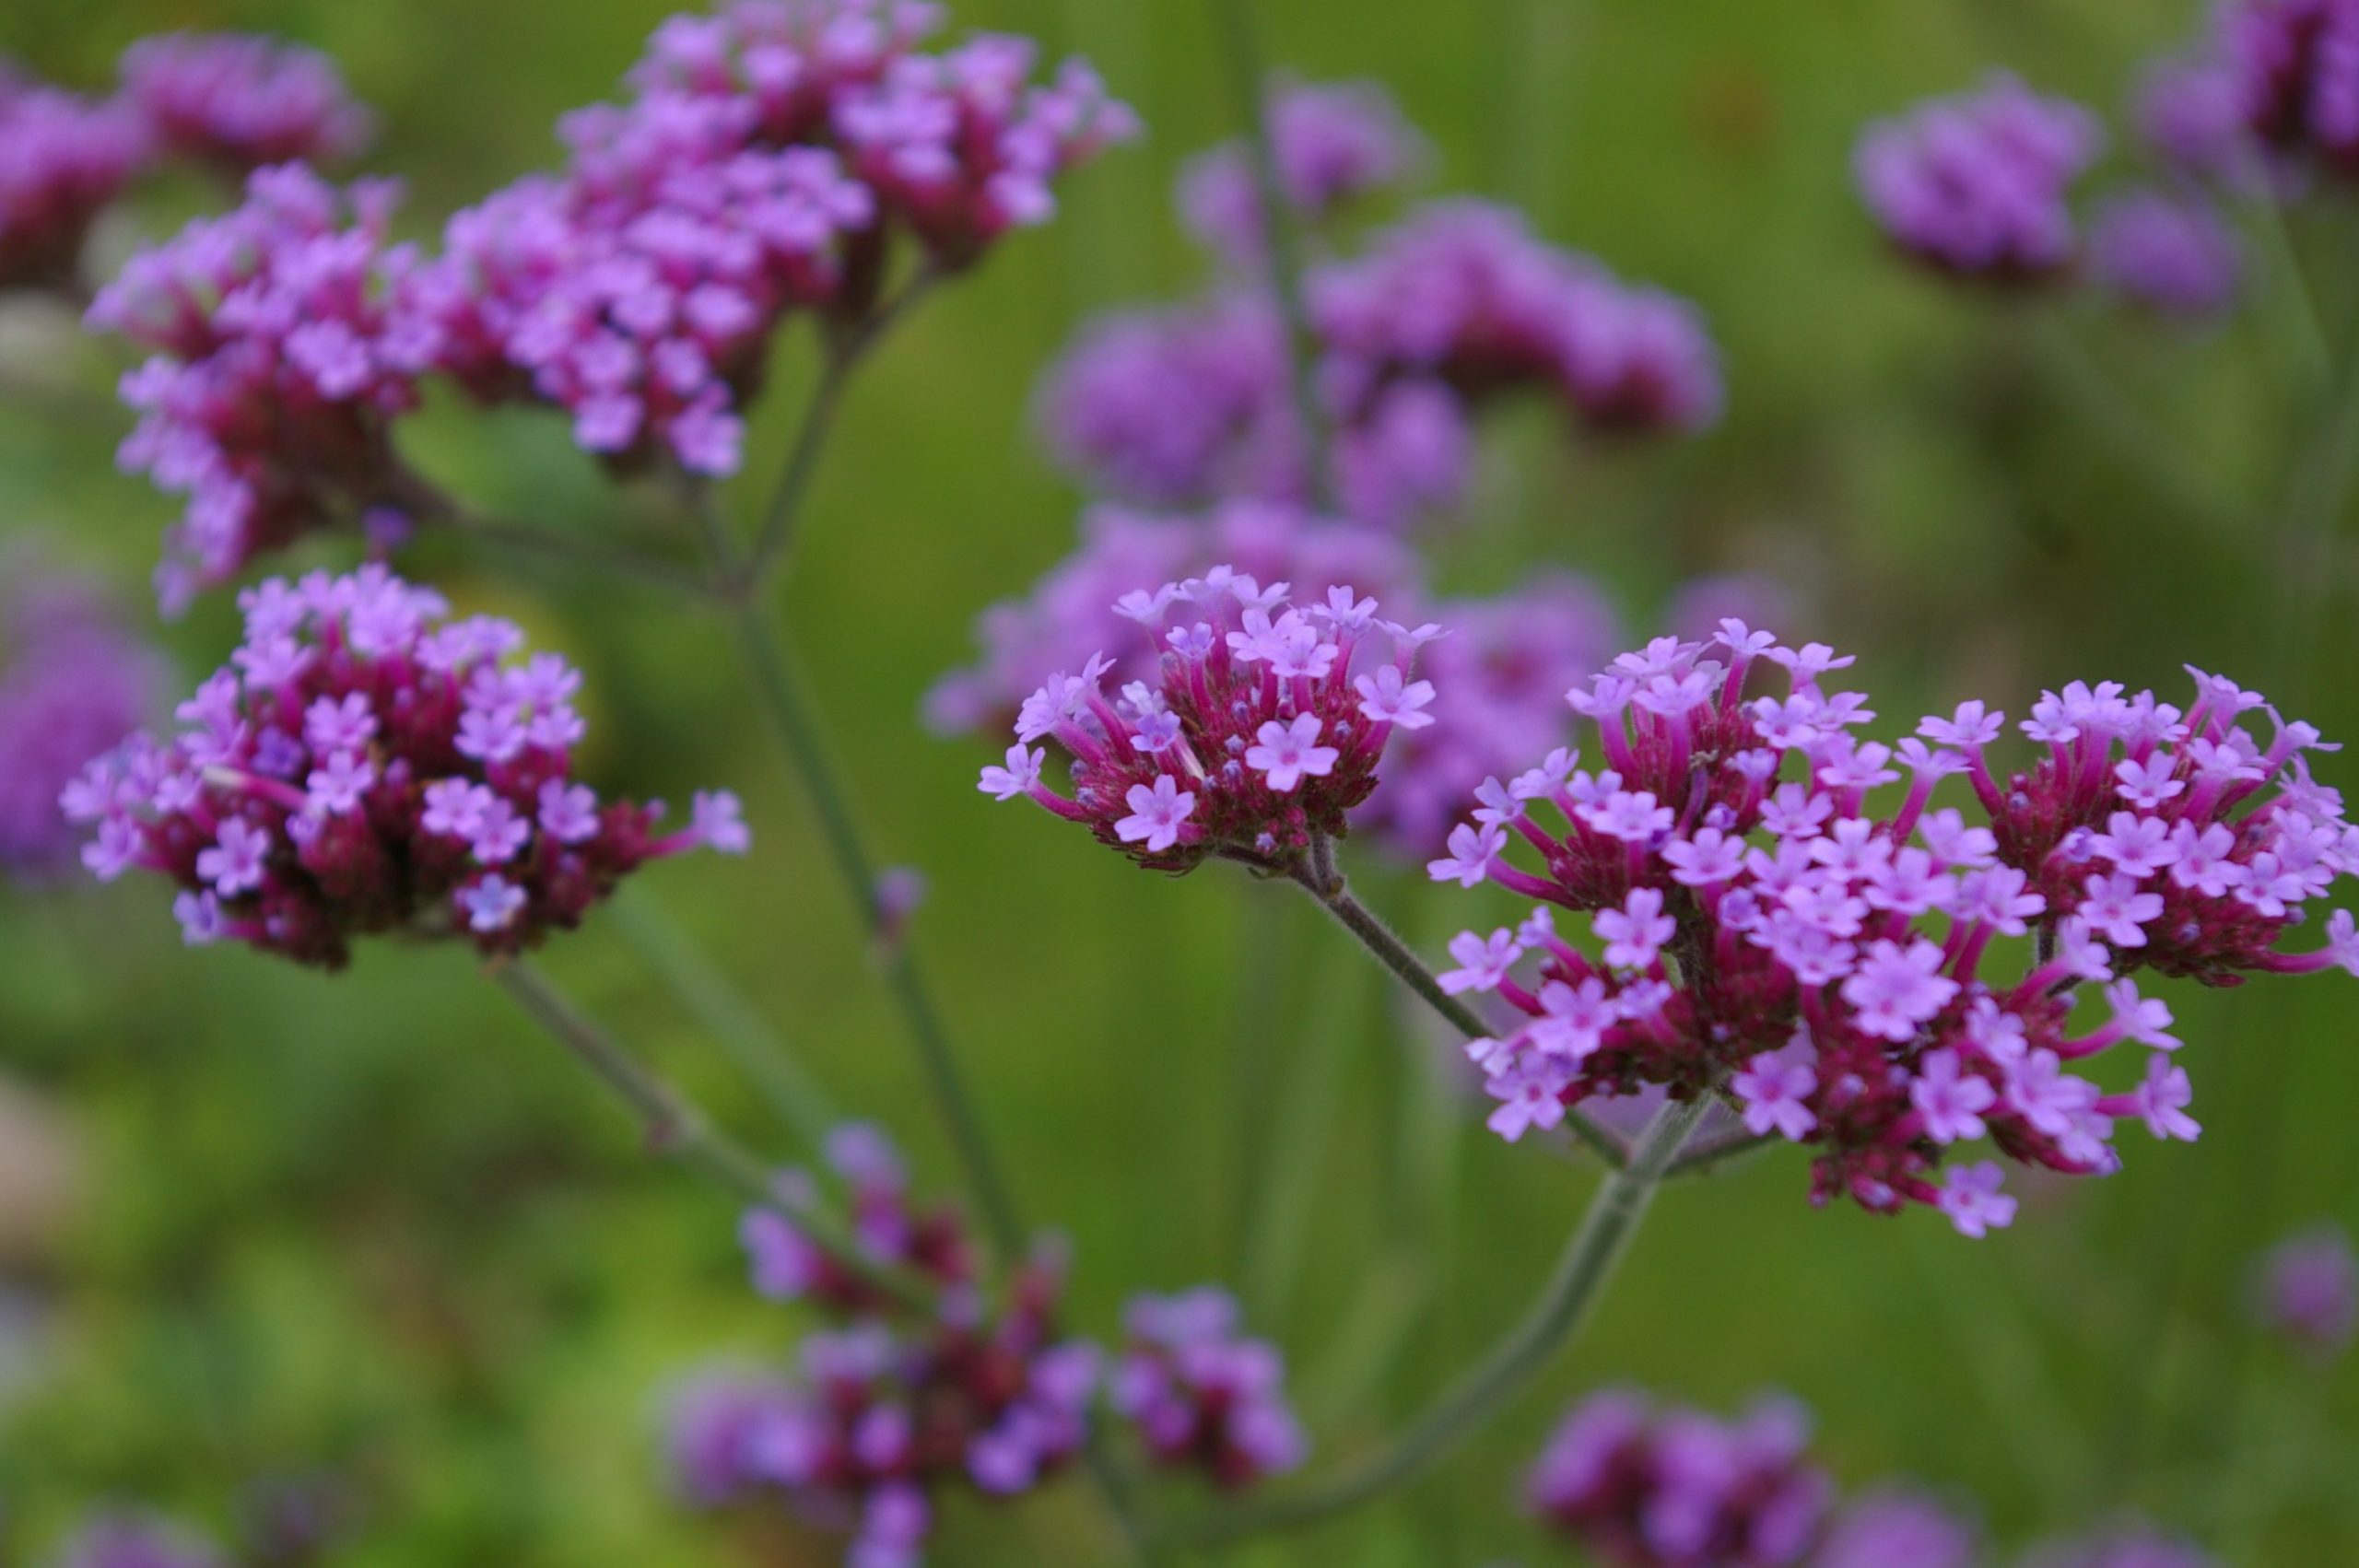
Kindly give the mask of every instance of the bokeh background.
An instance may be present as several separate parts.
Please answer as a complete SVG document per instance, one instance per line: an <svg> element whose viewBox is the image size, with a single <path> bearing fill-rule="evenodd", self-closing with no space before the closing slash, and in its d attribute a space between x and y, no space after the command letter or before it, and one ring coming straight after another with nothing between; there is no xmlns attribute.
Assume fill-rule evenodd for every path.
<svg viewBox="0 0 2359 1568"><path fill-rule="evenodd" d="M1438 7L1289 0L1262 7L1269 59L1311 78L1377 77L1439 148L1430 184L1521 203L1542 232L1699 301L1727 358L1728 417L1702 439L1629 451L1574 445L1546 418L1499 430L1465 532L1441 549L1450 587L1496 588L1540 560L1592 573L1643 629L1682 577L1710 569L1769 573L1798 605L1785 630L1854 649L1888 720L1983 694L2018 711L2039 686L2103 675L2177 691L2181 660L2238 674L2342 737L2359 736L2350 602L2335 594L2299 637L2261 537L2184 503L2192 480L2266 510L2310 425L2266 298L2200 335L2083 307L2015 306L1926 283L1884 255L1849 194L1848 151L1860 122L2003 64L2112 111L2142 62L2193 29L2196 6L2147 0L1466 1ZM358 1501L353 1564L806 1564L833 1559L777 1526L702 1521L668 1500L656 1460L661 1391L701 1362L784 1354L798 1324L748 1292L726 1206L640 1153L615 1110L456 954L373 950L334 979L232 951L185 952L154 887L0 893L0 1500L21 1550L96 1498L131 1499L218 1523L256 1477L328 1473ZM1091 311L1192 289L1202 272L1168 201L1178 162L1234 128L1212 9L1189 0L957 0L957 17L1091 55L1152 131L1073 183L1062 216L929 306L864 380L817 488L785 607L878 843L933 883L917 933L1028 1208L1074 1239L1075 1326L1105 1333L1133 1290L1226 1279L1286 1349L1325 1456L1364 1447L1514 1316L1587 1198L1590 1167L1496 1141L1427 1065L1435 1042L1316 917L1216 869L1168 883L973 791L974 748L921 731L920 694L970 649L969 619L1070 549L1078 498L1042 458L1027 414L1037 374ZM2173 985L2205 1139L2132 1156L2120 1178L2033 1192L2015 1230L1974 1245L1922 1211L1895 1223L1806 1206L1804 1160L1783 1153L1670 1192L1593 1329L1478 1443L1438 1474L1315 1536L1238 1550L1238 1563L1461 1564L1571 1562L1520 1518L1514 1484L1549 1422L1575 1393L1627 1379L1716 1406L1781 1387L1818 1411L1823 1453L1847 1484L1905 1472L1972 1499L2009 1541L2134 1505L2193 1530L2238 1565L2359 1562L2359 1374L2305 1368L2247 1328L2247 1268L2262 1246L2322 1215L2359 1223L2359 1035L2349 982L2333 977L2231 998ZM626 900L703 946L848 1112L887 1120L935 1181L953 1169L838 888L747 708L722 635L663 599L430 547L422 568L463 600L516 614L589 669L595 778L656 795L726 781L747 797L758 853L651 872ZM385 121L372 167L405 178L416 228L552 156L554 117L607 94L665 6L650 0L175 5L9 0L0 46L64 82L100 85L131 38L179 25L274 30L329 50ZM111 364L53 313L0 311L0 345L80 393L0 410L0 529L107 573L136 614L168 502L112 471ZM551 968L750 1138L782 1147L745 1081L621 940L618 911L551 953ZM557 524L616 506L552 419L436 420L433 466ZM985 1530L951 1526L938 1561L980 1565L1101 1561L1099 1519L1072 1488ZM1371 895L1427 943L1502 911L1360 857ZM2359 305L2353 213L2314 203L2295 239L2331 310ZM1240 1085L1261 1071L1276 1085L1273 1156L1241 1175ZM108 254L165 230L208 195L164 186L114 221ZM234 639L220 603L166 634L185 675L211 669ZM2169 436L2160 455L2110 440L2090 367ZM772 467L786 399L757 423L752 473Z"/></svg>

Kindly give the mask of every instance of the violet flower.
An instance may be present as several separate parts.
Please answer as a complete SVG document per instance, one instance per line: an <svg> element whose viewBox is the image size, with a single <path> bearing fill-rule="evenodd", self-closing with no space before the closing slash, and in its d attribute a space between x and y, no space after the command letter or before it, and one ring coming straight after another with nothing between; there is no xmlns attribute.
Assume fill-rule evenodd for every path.
<svg viewBox="0 0 2359 1568"><path fill-rule="evenodd" d="M2241 282L2242 263L2237 240L2216 209L2202 198L2142 189L2115 198L2100 210L2093 225L2091 250L2095 273L2129 299L2162 314L2189 319L2214 318L2234 306Z"/></svg>
<svg viewBox="0 0 2359 1568"><path fill-rule="evenodd" d="M357 936L385 932L466 941L487 954L520 953L576 924L641 862L702 847L743 853L746 836L734 795L698 795L688 826L664 836L655 830L662 807L601 800L570 774L585 725L571 702L581 679L560 657L544 653L517 663L524 635L511 623L483 616L453 620L443 599L371 567L348 577L272 579L241 596L247 640L178 710L182 730L164 740L142 733L92 764L64 796L68 816L96 830L82 860L103 881L136 869L161 874L180 887L173 907L190 944L232 940L309 965L341 968Z"/></svg>
<svg viewBox="0 0 2359 1568"><path fill-rule="evenodd" d="M1320 226L1355 201L1399 184L1423 162L1428 150L1384 87L1372 81L1329 84L1283 83L1270 92L1267 117L1281 192L1289 208L1308 226ZM1238 265L1257 266L1264 246L1261 196L1247 147L1230 141L1198 156L1183 169L1177 191L1178 205L1190 233L1215 253Z"/></svg>
<svg viewBox="0 0 2359 1568"><path fill-rule="evenodd" d="M146 720L161 687L161 663L152 649L128 633L91 585L39 568L13 553L0 554L6 586L0 586L0 876L41 879L72 866L83 836L60 810L59 796L91 759L118 744Z"/></svg>
<svg viewBox="0 0 2359 1568"><path fill-rule="evenodd" d="M1240 1311L1233 1296L1216 1288L1203 1287L1177 1294L1135 1296L1124 1310L1127 1342L1110 1375L1109 1400L1116 1413L1132 1425L1158 1467L1198 1470L1223 1489L1238 1490L1298 1467L1308 1456L1308 1444L1285 1393L1283 1354L1269 1342L1242 1336Z"/></svg>
<svg viewBox="0 0 2359 1568"><path fill-rule="evenodd" d="M2019 771L1993 772L2003 716L1970 701L1895 746L1853 736L1874 717L1861 694L1825 690L1821 678L1852 662L1818 644L1794 649L1733 621L1708 645L1661 638L1567 696L1601 731L1597 771L1563 748L1507 785L1490 779L1430 874L1472 886L1483 882L1590 917L1603 955L1575 946L1543 907L1505 938L1535 977L1487 963L1469 989L1494 989L1521 1015L1513 1030L1468 1047L1499 1105L1490 1125L1509 1141L1561 1122L1567 1106L1657 1082L1682 1097L1727 1088L1752 1129L1815 1147L1814 1202L1845 1194L1873 1212L1927 1203L1970 1236L2009 1223L2016 1209L1995 1162L1950 1164L1951 1146L1989 1138L2010 1158L2071 1176L2110 1173L2116 1123L2134 1120L2159 1140L2199 1136L2168 1007L2137 990L2137 968L2231 986L2254 974L2359 968L2359 927L2341 909L2323 921L2323 944L2289 952L2279 944L2338 878L2359 868L2359 837L2303 756L2323 746L2315 728L2275 716L2265 742L2243 722L2265 699L2201 672L2187 710L2107 682L2044 694L2020 728L2041 750ZM2110 1091L2077 1070L2113 1047L2144 1050L2142 1074ZM1989 825L1930 802L1940 779L1962 773ZM2022 979L1990 974L1990 944L2037 934ZM1747 697L1748 682L1771 664L1788 672L1790 694ZM1884 812L1866 802L1906 770L1907 798ZM1536 872L1508 860L1517 841L1540 863Z"/></svg>
<svg viewBox="0 0 2359 1568"><path fill-rule="evenodd" d="M1861 136L1853 160L1860 194L1873 218L1898 250L1930 266L1953 275L2016 283L2037 281L2066 268L2075 258L2078 240L2067 199L2072 183L2102 149L2103 133L2094 114L2066 99L2039 96L2010 74L1998 73L1972 92L1927 101L1901 118L1872 123Z"/></svg>
<svg viewBox="0 0 2359 1568"><path fill-rule="evenodd" d="M8 75L0 62L0 294L14 289L73 289L78 287L85 240L99 216L140 170L147 157L147 141L138 118L118 103L88 100L70 92Z"/></svg>
<svg viewBox="0 0 2359 1568"><path fill-rule="evenodd" d="M2321 1362L2332 1360L2347 1349L2359 1330L2359 1262L2343 1230L2327 1223L2294 1236L2271 1248L2260 1261L2253 1294L2254 1313L2261 1324L2301 1352Z"/></svg>
<svg viewBox="0 0 2359 1568"><path fill-rule="evenodd" d="M334 61L317 51L266 37L238 34L182 32L140 39L124 52L120 67L123 99L144 121L156 149L211 166L239 179L254 170L288 162L333 163L360 152L373 133L372 115L352 97Z"/></svg>

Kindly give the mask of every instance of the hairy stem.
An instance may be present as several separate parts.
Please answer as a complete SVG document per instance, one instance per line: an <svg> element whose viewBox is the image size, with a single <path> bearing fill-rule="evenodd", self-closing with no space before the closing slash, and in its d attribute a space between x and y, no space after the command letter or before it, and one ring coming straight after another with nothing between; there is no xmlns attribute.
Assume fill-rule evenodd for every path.
<svg viewBox="0 0 2359 1568"><path fill-rule="evenodd" d="M1316 384L1317 347L1303 297L1301 247L1294 213L1285 192L1271 123L1270 97L1247 0L1217 0L1225 36L1225 54L1239 111L1247 127L1247 150L1253 175L1272 293L1287 341L1291 390L1297 420L1300 426L1310 500L1324 511L1336 506L1330 460L1330 432Z"/></svg>
<svg viewBox="0 0 2359 1568"><path fill-rule="evenodd" d="M1322 1485L1269 1504L1182 1524L1171 1532L1177 1541L1209 1544L1315 1524L1417 1478L1454 1451L1483 1422L1541 1374L1558 1351L1578 1334L1614 1275L1675 1153L1711 1101L1700 1094L1691 1101L1666 1103L1644 1132L1626 1167L1608 1174L1544 1287L1517 1325L1385 1448Z"/></svg>

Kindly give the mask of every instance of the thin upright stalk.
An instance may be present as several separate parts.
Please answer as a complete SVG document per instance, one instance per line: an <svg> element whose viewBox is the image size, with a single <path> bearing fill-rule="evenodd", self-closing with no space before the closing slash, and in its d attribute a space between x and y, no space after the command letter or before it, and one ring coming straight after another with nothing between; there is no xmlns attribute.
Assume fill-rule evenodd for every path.
<svg viewBox="0 0 2359 1568"><path fill-rule="evenodd" d="M1225 56L1247 135L1247 149L1255 184L1271 291L1287 340L1291 392L1302 439L1310 499L1322 509L1332 510L1335 498L1330 459L1330 433L1316 380L1317 350L1303 294L1301 245L1293 210L1285 192L1271 123L1268 85L1249 11L1249 0L1216 0L1225 36Z"/></svg>
<svg viewBox="0 0 2359 1568"><path fill-rule="evenodd" d="M1331 870L1323 876L1313 872L1294 879L1376 958L1469 1040L1491 1038L1494 1033L1478 1013L1446 990L1426 965L1382 920L1350 892L1345 880ZM1565 1123L1575 1138L1608 1164L1619 1169L1630 1156L1621 1139L1576 1110L1567 1112ZM1320 863L1332 868L1323 853Z"/></svg>
<svg viewBox="0 0 2359 1568"><path fill-rule="evenodd" d="M444 519L468 538L491 547L565 562L600 571L618 580L641 583L684 595L704 594L710 585L694 568L621 543L578 532L454 510Z"/></svg>
<svg viewBox="0 0 2359 1568"><path fill-rule="evenodd" d="M764 604L745 600L728 608L760 709L769 720L811 805L830 856L873 933L879 920L876 870L857 822L847 789L826 746L818 721L787 649ZM908 1023L927 1082L954 1142L992 1241L1006 1259L1019 1257L1027 1235L987 1137L976 1104L957 1064L940 1015L908 943L892 943L880 955L886 986Z"/></svg>
<svg viewBox="0 0 2359 1568"><path fill-rule="evenodd" d="M1649 1123L1625 1167L1608 1174L1545 1285L1516 1327L1385 1448L1324 1484L1264 1505L1184 1522L1170 1532L1173 1539L1191 1544L1210 1544L1312 1525L1414 1480L1454 1451L1488 1416L1532 1381L1583 1327L1626 1251L1672 1160L1710 1102L1701 1094L1689 1102L1667 1102Z"/></svg>
<svg viewBox="0 0 2359 1568"><path fill-rule="evenodd" d="M749 1000L648 894L634 887L622 892L610 906L616 924L635 950L757 1089L788 1130L804 1144L816 1148L840 1118L827 1093Z"/></svg>

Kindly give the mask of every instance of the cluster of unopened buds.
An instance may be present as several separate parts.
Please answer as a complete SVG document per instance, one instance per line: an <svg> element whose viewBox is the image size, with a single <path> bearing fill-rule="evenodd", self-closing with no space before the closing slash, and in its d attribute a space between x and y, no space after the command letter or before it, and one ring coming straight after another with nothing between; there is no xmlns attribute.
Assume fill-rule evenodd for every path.
<svg viewBox="0 0 2359 1568"><path fill-rule="evenodd" d="M1112 1371L1109 1397L1114 1411L1133 1425L1154 1460L1165 1468L1198 1469L1222 1487L1239 1488L1297 1468L1307 1455L1307 1443L1285 1393L1285 1362L1273 1345L1242 1335L1240 1307L1228 1293L1207 1287L1168 1296L1134 1297L1124 1313L1127 1341Z"/></svg>
<svg viewBox="0 0 2359 1568"><path fill-rule="evenodd" d="M1448 990L1498 994L1522 1016L1516 1029L1469 1047L1498 1104L1490 1125L1511 1141L1589 1099L1661 1084L1681 1098L1726 1093L1752 1129L1816 1148L1813 1201L1847 1195L1877 1213L1933 1203L1969 1236L2009 1223L2016 1206L1990 1161L1938 1170L1957 1147L1987 1137L2012 1160L2073 1176L2110 1173L2116 1121L2137 1120L2159 1140L2198 1136L2168 1007L2138 990L2137 969L2232 987L2253 974L2359 968L2359 930L2341 909L2305 952L2279 946L2336 879L2359 868L2359 838L2304 755L2323 745L2312 726L2275 716L2265 738L2245 727L2263 698L2200 672L2189 709L2106 682L2044 695L2020 730L2039 750L2017 770L1993 769L2004 716L1971 701L1893 746L1853 735L1875 718L1863 695L1822 685L1850 660L1729 622L1709 645L1666 638L1620 659L1567 700L1598 729L1599 767L1561 748L1508 783L1489 779L1431 874L1472 887L1485 882L1589 918L1595 946L1578 946L1543 907L1518 928L1457 937ZM2077 1071L2116 1046L2145 1048L2143 1073L2110 1092ZM1985 821L1931 803L1937 784L1961 775ZM2019 978L1997 975L1993 942L2021 939L2032 949ZM1785 694L1749 695L1770 669L1785 672ZM1905 795L1880 810L1870 797L1907 778ZM1539 863L1528 871L1508 859L1518 843ZM2083 991L2097 992L2096 1017L2075 1006Z"/></svg>
<svg viewBox="0 0 2359 1568"><path fill-rule="evenodd" d="M440 596L372 567L349 576L269 580L241 596L247 637L230 661L177 709L182 728L167 739L142 733L92 764L63 802L69 817L95 830L83 860L102 880L135 870L158 872L180 887L174 908L192 944L230 939L310 965L342 966L357 936L378 933L463 939L487 954L514 954L577 923L642 862L701 847L739 854L750 844L734 795L698 794L688 826L660 833L661 807L601 799L570 771L585 726L572 702L581 675L555 654L523 656L523 634L511 623L486 616L454 618Z"/></svg>
<svg viewBox="0 0 2359 1568"><path fill-rule="evenodd" d="M1223 565L1200 577L1129 593L1116 606L1162 649L1155 679L1129 682L1112 700L1101 689L1109 661L1094 656L1078 674L1055 673L1024 703L1003 765L984 768L979 788L1003 801L1025 796L1153 870L1183 873L1216 855L1270 872L1299 873L1310 866L1319 845L1348 832L1347 813L1376 788L1378 765L1391 733L1432 723L1433 685L1415 677L1416 651L1441 629L1379 620L1376 601L1338 586L1320 603L1293 608L1286 582L1265 587ZM1043 782L1049 756L1041 740L1052 740L1071 761L1071 797Z"/></svg>

